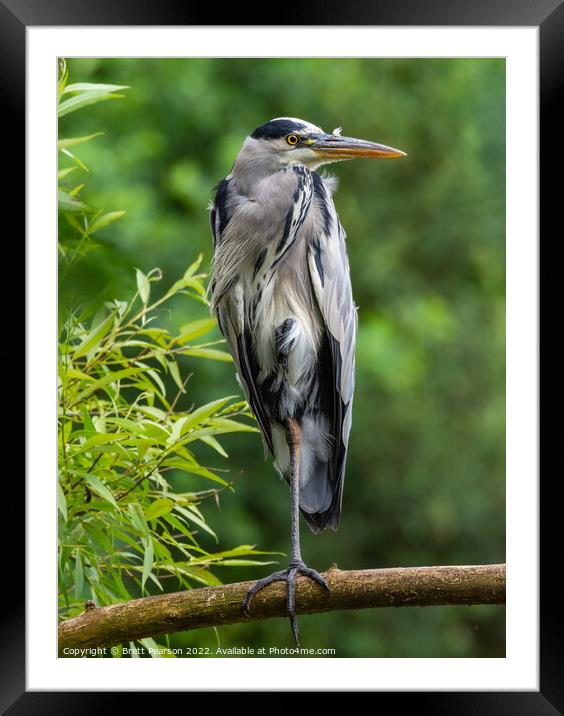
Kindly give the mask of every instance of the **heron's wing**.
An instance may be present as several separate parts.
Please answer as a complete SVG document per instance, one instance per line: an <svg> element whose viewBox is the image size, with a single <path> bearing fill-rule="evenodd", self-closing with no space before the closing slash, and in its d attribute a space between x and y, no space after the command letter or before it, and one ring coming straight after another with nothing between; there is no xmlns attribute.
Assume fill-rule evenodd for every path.
<svg viewBox="0 0 564 716"><path fill-rule="evenodd" d="M217 309L218 324L227 342L235 363L238 379L245 393L246 398L259 424L265 447L265 456L267 448L273 454L273 448L270 423L259 394L256 379L260 370L256 360L248 328L245 325L244 310L240 285L236 284L233 288L230 296L223 299Z"/></svg>
<svg viewBox="0 0 564 716"><path fill-rule="evenodd" d="M236 367L238 380L244 390L245 396L258 422L265 447L265 455L267 450L273 453L272 439L269 421L259 396L256 380L259 371L249 332L245 322L245 314L243 293L236 274L232 283L220 302L216 306L216 315L219 327L225 338ZM232 207L229 200L229 182L226 178L218 186L216 196L210 211L210 221L215 251L219 247L222 235L232 216Z"/></svg>
<svg viewBox="0 0 564 716"><path fill-rule="evenodd" d="M215 198L210 210L210 222L214 246L214 251L218 247L222 234L226 227L231 217L231 209L229 205L229 179L224 179L217 185Z"/></svg>
<svg viewBox="0 0 564 716"><path fill-rule="evenodd" d="M316 231L309 243L308 254L308 268L314 292L324 323L328 349L320 352L318 370L321 391L326 397L325 403L332 408L332 433L334 441L331 477L334 495L329 514L323 517L323 522L332 528L338 526L340 517L345 463L351 424L352 402L354 390L355 348L357 325L357 314L353 299L348 259L345 241L345 233L339 222L333 205L320 180L316 182L316 198L323 203L324 226Z"/></svg>

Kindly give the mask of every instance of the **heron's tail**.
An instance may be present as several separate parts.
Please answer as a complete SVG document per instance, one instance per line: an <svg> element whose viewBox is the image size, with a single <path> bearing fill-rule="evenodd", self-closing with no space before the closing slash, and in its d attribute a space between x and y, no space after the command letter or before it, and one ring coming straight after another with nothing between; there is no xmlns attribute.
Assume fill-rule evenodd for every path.
<svg viewBox="0 0 564 716"><path fill-rule="evenodd" d="M327 419L322 415L305 414L301 420L300 472L300 510L311 530L316 534L329 527L335 531L340 524L344 466L344 456L335 455L335 442L329 431L330 425ZM274 464L283 478L289 483L290 475L289 451L284 432L279 424L271 423L273 443Z"/></svg>
<svg viewBox="0 0 564 716"><path fill-rule="evenodd" d="M341 511L340 497L334 505L324 512L312 513L307 513L302 509L301 511L308 525L314 534L317 534L328 527L334 530L338 529L340 523Z"/></svg>
<svg viewBox="0 0 564 716"><path fill-rule="evenodd" d="M316 534L328 527L335 530L339 527L341 512L341 503L342 491L340 487L342 481L332 479L333 462L331 457L317 444L302 442L300 465L300 509L311 530Z"/></svg>

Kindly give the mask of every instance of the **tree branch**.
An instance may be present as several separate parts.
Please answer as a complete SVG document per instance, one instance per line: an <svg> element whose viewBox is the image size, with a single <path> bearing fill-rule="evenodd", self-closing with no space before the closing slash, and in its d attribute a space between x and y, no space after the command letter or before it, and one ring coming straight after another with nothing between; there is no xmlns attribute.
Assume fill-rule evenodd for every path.
<svg viewBox="0 0 564 716"><path fill-rule="evenodd" d="M243 615L241 608L245 594L253 582L243 582L142 598L123 603L99 608L88 604L85 613L59 624L59 653L64 655L65 649L109 646L147 637L187 630L286 616L285 584L276 583L258 593L253 600L248 618ZM296 613L308 614L339 610L384 607L489 604L505 604L505 564L474 566L449 566L381 569L354 571L342 571L333 566L324 574L331 588L329 595L311 580L303 577L298 580Z"/></svg>

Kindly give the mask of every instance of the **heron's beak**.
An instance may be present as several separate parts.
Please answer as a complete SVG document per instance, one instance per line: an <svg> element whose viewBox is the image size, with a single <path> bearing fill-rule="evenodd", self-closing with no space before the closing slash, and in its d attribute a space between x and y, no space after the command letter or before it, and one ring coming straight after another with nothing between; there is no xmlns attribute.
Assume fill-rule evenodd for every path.
<svg viewBox="0 0 564 716"><path fill-rule="evenodd" d="M306 142L315 153L316 155L324 158L341 159L345 159L358 157L387 158L400 157L407 156L405 152L388 146L364 140L348 137L341 136L337 134L324 134L310 137Z"/></svg>

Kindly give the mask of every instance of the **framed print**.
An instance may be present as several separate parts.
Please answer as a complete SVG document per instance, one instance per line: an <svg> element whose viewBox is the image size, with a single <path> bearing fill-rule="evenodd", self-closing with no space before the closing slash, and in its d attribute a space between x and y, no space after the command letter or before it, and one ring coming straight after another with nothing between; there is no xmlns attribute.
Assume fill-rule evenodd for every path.
<svg viewBox="0 0 564 716"><path fill-rule="evenodd" d="M86 698L97 712L121 691L369 691L417 701L435 712L552 713L562 708L555 605L546 586L540 599L537 369L539 194L539 172L554 162L546 141L562 71L559 44L563 13L557 2L526 8L495 3L471 10L465 6L334 8L330 24L307 11L292 25L222 24L208 24L206 11L187 8L18 3L0 4L8 109L26 116L27 437L25 599L20 594L7 614L3 696L7 713L71 712ZM543 515L542 541L550 542L553 523ZM17 595L25 579L15 571L9 593Z"/></svg>

